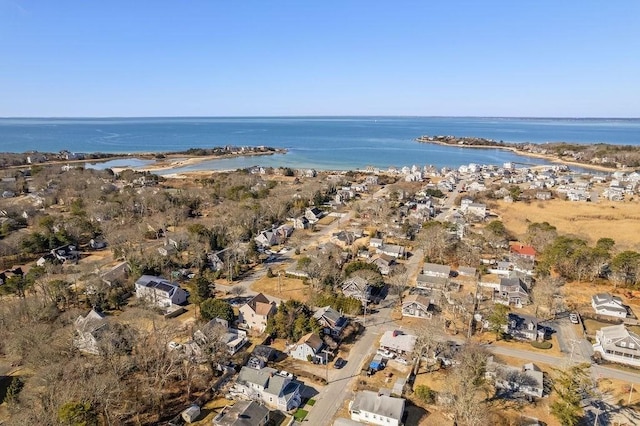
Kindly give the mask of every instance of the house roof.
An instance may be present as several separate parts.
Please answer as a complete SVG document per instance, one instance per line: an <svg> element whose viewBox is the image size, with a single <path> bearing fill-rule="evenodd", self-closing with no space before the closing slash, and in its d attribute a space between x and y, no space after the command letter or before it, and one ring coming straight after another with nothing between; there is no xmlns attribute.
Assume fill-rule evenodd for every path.
<svg viewBox="0 0 640 426"><path fill-rule="evenodd" d="M511 244L510 248L511 252L522 256L536 256L536 251L534 247L525 245L518 243L513 243L515 244Z"/></svg>
<svg viewBox="0 0 640 426"><path fill-rule="evenodd" d="M342 290L347 290L351 289L359 291L365 291L368 284L367 280L363 278L358 276L354 276L344 281L342 285Z"/></svg>
<svg viewBox="0 0 640 426"><path fill-rule="evenodd" d="M105 315L96 311L93 308L85 317L79 316L75 321L75 327L78 332L87 332L91 333L100 328L106 324Z"/></svg>
<svg viewBox="0 0 640 426"><path fill-rule="evenodd" d="M420 274L417 278L417 286L422 287L440 289L444 289L448 282L448 278Z"/></svg>
<svg viewBox="0 0 640 426"><path fill-rule="evenodd" d="M316 352L320 350L324 344L321 338L315 333L311 332L301 337L297 344L299 345L306 344L312 348Z"/></svg>
<svg viewBox="0 0 640 426"><path fill-rule="evenodd" d="M451 267L447 265L444 265L432 263L425 263L423 267L423 271L425 274L429 273L443 275L449 275L451 270Z"/></svg>
<svg viewBox="0 0 640 426"><path fill-rule="evenodd" d="M396 351L412 352L414 348L416 340L416 336L395 331L389 330L384 333L380 340L380 346L392 349Z"/></svg>
<svg viewBox="0 0 640 426"><path fill-rule="evenodd" d="M274 306L272 302L271 303L263 293L259 293L245 304L250 307L257 315L267 316Z"/></svg>
<svg viewBox="0 0 640 426"><path fill-rule="evenodd" d="M214 418L213 423L218 426L257 426L268 414L270 410L254 401L247 401L239 400L232 406L228 406L223 409L223 411Z"/></svg>
<svg viewBox="0 0 640 426"><path fill-rule="evenodd" d="M364 390L356 393L353 403L351 407L351 411L363 411L394 419L401 420L404 413L405 403L405 399L382 395L376 392Z"/></svg>
<svg viewBox="0 0 640 426"><path fill-rule="evenodd" d="M425 310L426 308L427 310L430 304L430 299L424 296L415 294L414 295L410 295L404 298L402 305L403 307L408 306L414 303L416 303L423 306Z"/></svg>
<svg viewBox="0 0 640 426"><path fill-rule="evenodd" d="M620 297L611 295L612 294L604 293L599 293L593 296L592 297L592 301L597 305L614 304L622 306L622 301Z"/></svg>
<svg viewBox="0 0 640 426"><path fill-rule="evenodd" d="M325 306L317 309L313 316L315 319L320 320L323 318L332 325L339 326L344 322L345 318L336 310L329 306Z"/></svg>
<svg viewBox="0 0 640 426"><path fill-rule="evenodd" d="M143 275L136 281L136 285L142 286L150 288L154 288L172 295L179 286L167 280L160 277L148 275Z"/></svg>
<svg viewBox="0 0 640 426"><path fill-rule="evenodd" d="M472 267L460 266L457 269L459 275L466 276L475 276L476 272L476 268Z"/></svg>
<svg viewBox="0 0 640 426"><path fill-rule="evenodd" d="M240 383L248 383L257 385L263 388L266 388L272 376L276 377L275 376L276 370L272 368L267 367L260 369L255 369L244 366L240 371L237 381Z"/></svg>
<svg viewBox="0 0 640 426"><path fill-rule="evenodd" d="M602 327L598 332L606 343L614 343L623 339L631 338L640 343L640 337L635 333L631 332L626 328L624 324Z"/></svg>

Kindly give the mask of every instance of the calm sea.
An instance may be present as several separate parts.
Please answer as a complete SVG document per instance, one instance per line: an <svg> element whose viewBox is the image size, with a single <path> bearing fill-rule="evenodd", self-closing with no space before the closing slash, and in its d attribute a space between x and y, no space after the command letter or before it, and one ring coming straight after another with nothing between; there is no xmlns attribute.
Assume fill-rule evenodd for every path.
<svg viewBox="0 0 640 426"><path fill-rule="evenodd" d="M263 157L249 157L205 162L179 170L235 169L254 165L304 167L341 170L363 168L369 165L379 167L432 164L439 167L475 163L498 164L508 161L535 163L541 162L498 150L473 150L416 143L413 139L422 135L441 135L474 136L503 141L540 143L561 141L579 143L604 143L640 145L640 119L542 119L508 118L408 117L288 117L284 118L124 118L84 119L0 119L0 151L21 152L32 150L47 152L59 151L125 153L179 151L194 147L210 147L227 145L256 146L263 145L288 149L288 154ZM130 165L138 166L133 158Z"/></svg>

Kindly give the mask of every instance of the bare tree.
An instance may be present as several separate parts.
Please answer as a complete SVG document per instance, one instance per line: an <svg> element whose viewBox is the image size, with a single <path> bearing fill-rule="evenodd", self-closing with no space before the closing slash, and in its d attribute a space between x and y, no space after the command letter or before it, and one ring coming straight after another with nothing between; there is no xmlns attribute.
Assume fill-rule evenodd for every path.
<svg viewBox="0 0 640 426"><path fill-rule="evenodd" d="M535 312L536 316L539 316L539 311L544 312L547 317L551 317L557 311L560 293L560 289L565 283L564 279L560 277L544 276L540 276L536 281L532 289L533 302L535 307Z"/></svg>
<svg viewBox="0 0 640 426"><path fill-rule="evenodd" d="M484 376L486 368L487 356L486 351L476 344L468 343L458 355L458 364L455 368L449 396L451 410L456 424L467 426L479 426L487 424L488 413L486 403L486 392Z"/></svg>
<svg viewBox="0 0 640 426"><path fill-rule="evenodd" d="M421 362L424 357L426 360L426 368L429 369L429 361L434 358L435 354L442 344L441 332L443 328L443 324L439 317L434 317L429 320L425 320L422 327L417 329L416 338L413 355L414 355L414 360L413 373L418 374L421 366Z"/></svg>

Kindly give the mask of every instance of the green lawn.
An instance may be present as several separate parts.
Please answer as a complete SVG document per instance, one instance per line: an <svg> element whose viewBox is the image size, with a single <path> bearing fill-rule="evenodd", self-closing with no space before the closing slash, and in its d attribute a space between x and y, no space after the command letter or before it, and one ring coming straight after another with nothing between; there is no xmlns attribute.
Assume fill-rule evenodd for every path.
<svg viewBox="0 0 640 426"><path fill-rule="evenodd" d="M308 412L309 411L304 410L299 408L300 409L297 409L293 416L294 417L296 421L303 421L306 416L307 416Z"/></svg>
<svg viewBox="0 0 640 426"><path fill-rule="evenodd" d="M315 399L309 399L306 404L306 405L313 406L314 406L316 402Z"/></svg>

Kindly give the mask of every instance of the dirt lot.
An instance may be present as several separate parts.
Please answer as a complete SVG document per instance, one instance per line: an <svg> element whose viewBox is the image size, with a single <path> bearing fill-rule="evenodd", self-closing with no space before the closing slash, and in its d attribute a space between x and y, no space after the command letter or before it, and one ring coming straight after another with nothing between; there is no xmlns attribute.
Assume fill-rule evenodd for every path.
<svg viewBox="0 0 640 426"><path fill-rule="evenodd" d="M518 237L525 233L530 222L548 222L552 225L557 227L559 233L574 235L584 239L593 244L600 238L607 237L615 239L617 249L640 249L640 245L636 234L628 230L637 229L637 225L640 220L640 201L611 202L603 201L594 203L580 202L572 202L555 199L542 202L533 202L528 204L523 202L509 203L499 201L495 210L509 231L513 232Z"/></svg>

